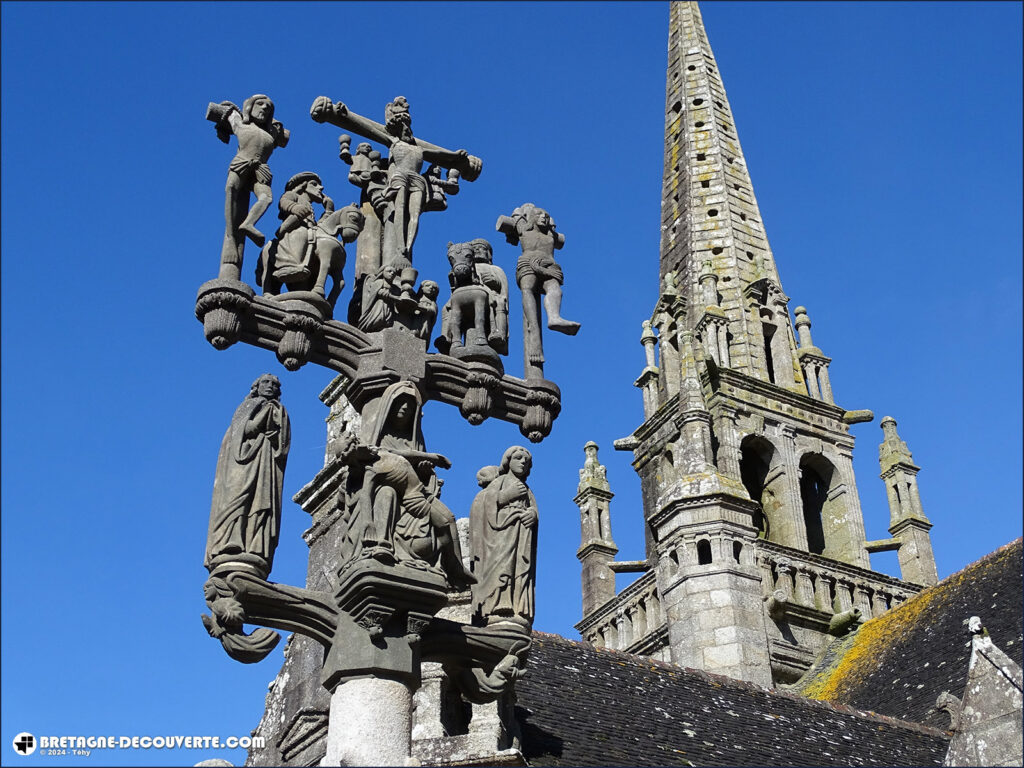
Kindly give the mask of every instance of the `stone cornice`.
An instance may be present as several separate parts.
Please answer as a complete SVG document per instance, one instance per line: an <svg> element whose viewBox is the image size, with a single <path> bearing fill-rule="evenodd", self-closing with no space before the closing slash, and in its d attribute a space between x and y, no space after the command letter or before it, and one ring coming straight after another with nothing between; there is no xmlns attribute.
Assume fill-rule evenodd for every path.
<svg viewBox="0 0 1024 768"><path fill-rule="evenodd" d="M606 542L598 540L590 540L579 548L576 555L580 561L592 554L601 554L613 558L619 551L617 546L612 542Z"/></svg>
<svg viewBox="0 0 1024 768"><path fill-rule="evenodd" d="M578 505L586 501L588 497L592 496L603 501L609 501L616 495L609 490L605 490L597 487L588 485L579 490L577 494L574 498L574 502Z"/></svg>

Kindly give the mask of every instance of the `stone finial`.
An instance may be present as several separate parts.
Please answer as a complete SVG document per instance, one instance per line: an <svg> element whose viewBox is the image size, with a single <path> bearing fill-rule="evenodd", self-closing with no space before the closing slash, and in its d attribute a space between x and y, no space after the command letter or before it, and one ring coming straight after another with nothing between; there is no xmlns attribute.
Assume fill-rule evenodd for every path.
<svg viewBox="0 0 1024 768"><path fill-rule="evenodd" d="M606 491L611 491L606 475L606 467L600 464L598 458L599 445L592 441L588 441L584 447L586 458L583 466L579 471L580 480L577 492L581 492L587 488L594 488Z"/></svg>
<svg viewBox="0 0 1024 768"><path fill-rule="evenodd" d="M897 432L897 422L892 416L884 416L880 423L884 437L883 441L879 447L879 458L884 468L899 462L912 463L912 455L905 441L901 439Z"/></svg>
<svg viewBox="0 0 1024 768"><path fill-rule="evenodd" d="M797 329L799 336L799 345L801 349L814 347L811 334L811 322L805 307L799 306L794 309L795 319L794 325Z"/></svg>
<svg viewBox="0 0 1024 768"><path fill-rule="evenodd" d="M657 342L657 337L653 330L651 320L645 320L642 324L641 344L645 347L646 362L646 366L651 368L656 367L655 350Z"/></svg>
<svg viewBox="0 0 1024 768"><path fill-rule="evenodd" d="M979 616L973 616L968 619L967 624L968 632L972 635L987 636L988 634Z"/></svg>

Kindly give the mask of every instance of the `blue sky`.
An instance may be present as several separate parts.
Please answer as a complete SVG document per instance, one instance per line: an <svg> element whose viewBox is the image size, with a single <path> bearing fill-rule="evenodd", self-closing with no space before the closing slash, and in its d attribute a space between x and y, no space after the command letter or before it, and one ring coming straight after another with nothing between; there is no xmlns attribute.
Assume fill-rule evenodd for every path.
<svg viewBox="0 0 1024 768"><path fill-rule="evenodd" d="M314 365L288 374L269 352L239 345L219 353L206 343L192 310L197 286L216 275L223 227L223 183L231 153L203 118L207 102L269 93L293 141L272 157L275 196L296 171L317 170L339 206L357 198L337 157L337 129L309 121L309 104L323 93L377 120L395 94L409 98L417 136L483 157L484 171L439 213L424 214L415 254L420 273L444 284L446 241L490 237L497 262L512 274L517 253L493 229L496 218L528 200L549 209L564 234L565 315L584 324L577 338L546 334L547 373L563 390L563 410L550 437L537 447L531 484L541 507L537 629L573 637L580 614L577 508L572 504L586 440L597 440L613 488L613 532L624 560L643 556L639 487L627 456L610 447L642 422L641 397L631 384L644 365L639 329L656 300L668 8L664 3L57 4L5 2L2 13L2 745L4 764L189 764L218 755L242 763L241 752L131 750L79 756L19 758L7 750L18 731L58 735L246 735L258 722L281 652L252 667L231 662L200 624L203 550L217 448L234 409L259 373L279 374L294 433L284 492L288 499L322 467L327 411L315 396L333 377ZM815 343L833 358L830 374L839 405L874 410L875 423L856 425L855 469L869 538L885 538L889 516L877 464L880 416L893 415L914 455L942 578L1021 534L1021 4L1012 3L722 3L702 7L785 290L813 319ZM477 469L523 439L514 426L492 420L471 428L451 407L429 404L424 424L428 447L451 457L444 498L459 517L468 514ZM294 585L304 582L306 513L288 501L273 579ZM521 372L520 317L513 311L509 374ZM890 554L872 561L892 573Z"/></svg>

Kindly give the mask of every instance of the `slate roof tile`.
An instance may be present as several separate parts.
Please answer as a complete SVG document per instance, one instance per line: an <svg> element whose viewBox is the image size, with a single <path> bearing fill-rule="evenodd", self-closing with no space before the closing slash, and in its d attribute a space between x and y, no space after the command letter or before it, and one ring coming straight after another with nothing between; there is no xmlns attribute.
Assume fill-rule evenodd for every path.
<svg viewBox="0 0 1024 768"><path fill-rule="evenodd" d="M529 671L517 684L517 715L521 728L524 755L531 765L574 766L624 765L637 766L709 765L809 766L844 765L857 766L940 765L947 747L945 734L936 730L745 683L641 657L535 632Z"/></svg>

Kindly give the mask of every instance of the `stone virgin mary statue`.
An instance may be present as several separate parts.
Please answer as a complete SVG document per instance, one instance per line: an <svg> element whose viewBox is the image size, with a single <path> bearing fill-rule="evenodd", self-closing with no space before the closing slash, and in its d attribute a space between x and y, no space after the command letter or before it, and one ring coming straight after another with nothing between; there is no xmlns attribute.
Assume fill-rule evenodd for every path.
<svg viewBox="0 0 1024 768"><path fill-rule="evenodd" d="M253 383L250 393L237 409L222 442L218 457L204 566L213 573L215 569L245 569L265 579L270 573L279 532L282 503L283 477L290 445L290 423L288 415L280 400L281 387L278 378L266 373Z"/></svg>
<svg viewBox="0 0 1024 768"><path fill-rule="evenodd" d="M437 560L452 585L462 590L475 580L464 568L454 515L438 497L439 489L434 467L450 468L451 462L443 455L426 451L420 425L422 402L417 387L408 381L389 385L381 397L375 413L367 415L368 443L350 445L345 449L346 460L350 465L347 493L348 530L344 548L349 559L372 557L388 565L401 561L412 566L423 565L433 566Z"/></svg>

